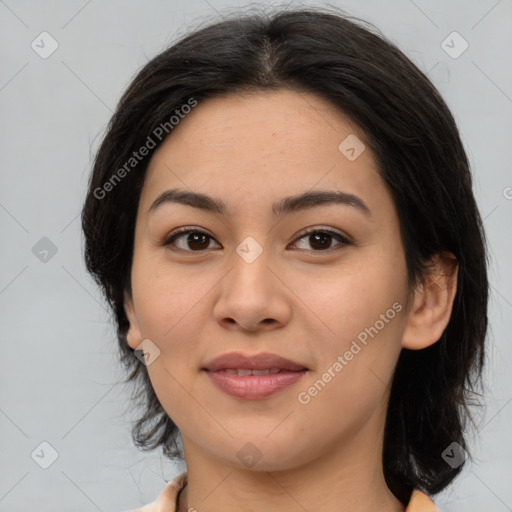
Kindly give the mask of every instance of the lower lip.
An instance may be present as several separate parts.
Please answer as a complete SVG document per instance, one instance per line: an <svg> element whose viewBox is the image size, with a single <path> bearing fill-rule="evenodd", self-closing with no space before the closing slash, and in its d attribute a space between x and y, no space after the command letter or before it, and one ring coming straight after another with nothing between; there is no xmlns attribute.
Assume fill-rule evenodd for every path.
<svg viewBox="0 0 512 512"><path fill-rule="evenodd" d="M283 371L275 374L242 376L234 375L216 371L205 371L216 386L222 391L234 397L253 400L265 398L295 383L304 376L307 370L301 371Z"/></svg>

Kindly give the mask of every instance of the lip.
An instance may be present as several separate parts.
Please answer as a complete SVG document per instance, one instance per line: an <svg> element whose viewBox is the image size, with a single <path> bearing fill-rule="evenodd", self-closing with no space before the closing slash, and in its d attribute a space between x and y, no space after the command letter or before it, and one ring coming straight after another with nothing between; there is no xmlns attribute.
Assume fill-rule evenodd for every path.
<svg viewBox="0 0 512 512"><path fill-rule="evenodd" d="M218 389L231 396L238 398L253 400L265 398L295 383L303 377L308 370L305 366L274 354L268 353L263 353L252 356L247 356L241 353L229 353L218 357L212 360L202 369ZM272 368L279 368L281 372L273 374L240 376L226 373L219 370L232 369L240 369L263 370Z"/></svg>
<svg viewBox="0 0 512 512"><path fill-rule="evenodd" d="M248 355L238 352L232 352L220 356L208 362L203 369L209 371L217 371L223 369L245 369L262 370L272 368L278 368L282 370L294 371L307 370L308 368L300 364L285 358L276 354L268 353L261 353L253 355Z"/></svg>

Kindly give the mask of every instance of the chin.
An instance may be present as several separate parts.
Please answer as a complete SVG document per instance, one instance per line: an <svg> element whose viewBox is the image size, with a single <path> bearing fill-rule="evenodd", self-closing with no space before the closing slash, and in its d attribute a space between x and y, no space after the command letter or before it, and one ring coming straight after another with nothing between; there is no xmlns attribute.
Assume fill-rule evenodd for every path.
<svg viewBox="0 0 512 512"><path fill-rule="evenodd" d="M252 436L244 436L243 440L239 440L230 443L232 447L217 456L223 459L227 465L241 469L245 469L256 472L283 471L295 468L304 463L303 456L298 455L296 443L288 445L287 440L292 440L291 436L282 440L278 438L271 440L264 434L256 434ZM234 457L225 458L226 451L234 454Z"/></svg>

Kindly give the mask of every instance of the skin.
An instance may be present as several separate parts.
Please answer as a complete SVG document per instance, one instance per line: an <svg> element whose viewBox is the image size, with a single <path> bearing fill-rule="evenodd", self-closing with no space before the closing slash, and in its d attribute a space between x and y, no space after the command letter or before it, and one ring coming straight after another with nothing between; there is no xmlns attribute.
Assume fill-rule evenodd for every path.
<svg viewBox="0 0 512 512"><path fill-rule="evenodd" d="M327 101L313 94L283 90L217 97L202 101L186 116L152 156L140 200L136 223L131 295L124 304L130 323L127 342L134 349L148 338L161 352L146 369L163 408L181 430L189 484L180 495L179 510L239 512L244 511L404 511L404 506L387 488L381 463L384 422L392 374L402 347L419 350L437 341L449 321L456 285L457 264L448 252L434 257L426 284L409 290L399 222L393 201L379 173L369 146L352 162L337 147L350 133L365 141L360 129ZM265 399L247 400L232 397L217 389L201 369L212 358L231 351L253 354L271 351L310 368L300 381ZM274 218L270 205L279 199L311 190L345 191L361 198L372 212L369 216L349 205L329 204ZM364 329L373 326L397 301L402 308L308 403L301 404L296 396L316 383ZM224 217L186 205L167 203L148 215L149 207L161 192L173 188L199 192L224 200L232 215ZM168 247L161 245L177 227L193 227L211 236L197 244L187 242L187 233ZM302 232L308 227L332 230L349 238L350 245L328 237L325 250ZM246 262L235 250L250 235L264 250L253 263ZM262 457L250 468L236 454L250 441Z"/></svg>

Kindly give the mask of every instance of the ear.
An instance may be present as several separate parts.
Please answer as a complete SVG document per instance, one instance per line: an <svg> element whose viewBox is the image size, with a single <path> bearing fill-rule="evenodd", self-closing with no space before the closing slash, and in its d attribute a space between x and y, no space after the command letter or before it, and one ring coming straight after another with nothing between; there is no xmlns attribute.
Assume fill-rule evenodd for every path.
<svg viewBox="0 0 512 512"><path fill-rule="evenodd" d="M142 342L143 336L142 338L141 332L138 321L136 316L132 298L127 294L125 294L124 305L124 309L126 314L129 321L129 328L127 332L127 338L128 344L132 349L136 349Z"/></svg>
<svg viewBox="0 0 512 512"><path fill-rule="evenodd" d="M402 339L403 348L415 350L423 349L437 342L441 337L450 319L457 286L458 263L453 253L442 251L434 256L427 268L427 273L425 277L425 284L419 284L414 293L413 302L409 309L406 325Z"/></svg>

